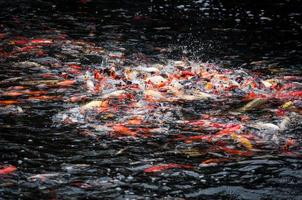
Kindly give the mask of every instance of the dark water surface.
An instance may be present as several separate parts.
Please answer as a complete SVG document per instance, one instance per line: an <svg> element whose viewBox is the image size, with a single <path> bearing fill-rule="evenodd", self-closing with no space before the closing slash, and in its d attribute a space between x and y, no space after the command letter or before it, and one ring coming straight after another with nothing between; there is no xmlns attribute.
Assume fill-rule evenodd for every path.
<svg viewBox="0 0 302 200"><path fill-rule="evenodd" d="M301 1L296 0L280 1L220 1L216 0L118 1L102 0L85 3L67 1L0 1L0 83L1 100L18 100L7 105L0 105L0 166L14 165L18 168L15 172L0 176L0 199L251 199L302 199L301 121L296 122L294 126L284 132L277 142L263 141L262 148L256 149L253 156L233 156L223 152L209 151L211 145L205 142L187 143L174 139L179 134L197 132L184 124L179 125L176 121L198 119L200 115L214 113L234 121L233 117L222 113L243 102L236 100L219 104L210 100L189 102L162 103L157 110L150 114L150 123L141 128L158 128L161 134L150 137L114 137L101 125L124 119L126 111L122 111L115 115L109 114L97 116L87 114L90 121L71 123L63 123L64 114L83 103L73 103L67 102L71 96L87 95L89 100L95 99L97 95L89 93L86 87L79 83L71 87L53 87L38 81L58 79L76 79L81 77L76 70L66 70L68 64L76 64L90 68L102 68L112 64L134 66L159 63L164 64L168 61L189 60L196 63L207 62L235 70L243 69L260 74L264 77L270 78L284 76L301 76L302 66L301 33L302 29L301 10ZM143 172L147 168L157 164L176 163L191 167L178 167L153 173ZM55 44L48 45L47 41L38 47L24 47L23 41L46 38L56 40ZM279 120L276 116L262 115L261 111L249 114L250 119L274 123ZM291 152L283 152L279 149L289 137L295 139L296 143ZM229 161L215 165L200 165L205 160L224 157ZM8 91L20 91L16 86L24 86L23 91L38 91L39 94L29 93L5 95ZM296 100L297 113L301 113L301 97ZM279 106L278 102L272 102L271 107ZM293 81L299 84L301 89L301 79ZM162 124L157 124L159 118L163 118ZM127 58L119 59L121 53ZM124 107L132 102L124 102Z"/></svg>

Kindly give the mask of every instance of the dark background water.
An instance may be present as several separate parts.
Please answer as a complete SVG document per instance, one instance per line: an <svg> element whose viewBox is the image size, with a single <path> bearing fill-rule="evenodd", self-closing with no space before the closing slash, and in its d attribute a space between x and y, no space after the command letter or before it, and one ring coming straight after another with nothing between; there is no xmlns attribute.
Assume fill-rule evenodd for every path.
<svg viewBox="0 0 302 200"><path fill-rule="evenodd" d="M127 199L185 198L212 199L302 199L302 161L298 158L271 156L267 155L225 165L195 170L182 170L154 176L142 173L143 167L154 162L176 162L199 163L199 159L182 157L164 152L169 152L168 138L162 138L151 141L145 140L127 141L104 138L100 140L82 136L76 127L53 127L52 116L66 107L63 103L32 103L25 108L26 112L18 115L1 111L0 116L0 164L12 164L18 167L16 174L0 178L0 199ZM8 32L13 36L21 35L29 37L51 33L56 31L67 34L72 39L84 39L92 41L108 49L124 47L129 54L142 52L153 60L159 60L163 57L177 60L184 57L196 60L220 63L226 67L236 68L240 67L260 71L271 67L278 73L301 75L301 32L302 28L301 11L302 7L300 0L276 1L271 0L255 1L201 0L197 1L181 0L126 1L96 0L86 3L75 1L43 1L15 0L17 1L0 1L0 24L2 32ZM0 58L1 79L22 75L31 74L27 71L17 71L11 70L9 63L15 60ZM30 176L44 173L59 173L44 181L27 179ZM152 47L160 47L166 51L160 54ZM129 147L125 153L117 154L125 145ZM297 135L301 134L301 128L295 130ZM85 184L92 186L85 189ZM14 58L22 60L27 58Z"/></svg>

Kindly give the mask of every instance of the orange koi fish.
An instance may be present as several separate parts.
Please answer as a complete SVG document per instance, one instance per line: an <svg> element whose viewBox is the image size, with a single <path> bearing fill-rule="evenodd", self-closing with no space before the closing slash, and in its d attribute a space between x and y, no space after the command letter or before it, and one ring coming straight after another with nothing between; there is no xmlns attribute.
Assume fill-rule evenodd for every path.
<svg viewBox="0 0 302 200"><path fill-rule="evenodd" d="M223 163L234 160L235 159L227 158L211 158L213 159L209 159L202 162L202 164L218 164Z"/></svg>
<svg viewBox="0 0 302 200"><path fill-rule="evenodd" d="M0 105L10 105L20 103L16 100L0 100Z"/></svg>
<svg viewBox="0 0 302 200"><path fill-rule="evenodd" d="M83 95L81 96L74 96L70 97L70 99L68 101L73 103L82 101L87 99L87 96Z"/></svg>
<svg viewBox="0 0 302 200"><path fill-rule="evenodd" d="M68 87L73 85L77 82L74 80L65 80L60 82L56 85L63 87Z"/></svg>
<svg viewBox="0 0 302 200"><path fill-rule="evenodd" d="M30 91L32 90L26 90L28 91L24 91L24 94L35 96L37 96L47 94L47 91L42 91L36 90Z"/></svg>
<svg viewBox="0 0 302 200"><path fill-rule="evenodd" d="M133 118L129 120L128 120L127 124L132 125L140 125L141 124L143 120L142 119L138 117L135 117Z"/></svg>
<svg viewBox="0 0 302 200"><path fill-rule="evenodd" d="M125 126L121 124L117 124L113 126L112 127L113 131L119 134L127 136L136 136L136 132L131 130Z"/></svg>
<svg viewBox="0 0 302 200"><path fill-rule="evenodd" d="M172 163L168 163L170 164L163 164L155 166L150 167L145 169L144 170L145 173L151 173L158 172L169 169L176 168L180 168L189 169L193 167L191 165L187 165Z"/></svg>
<svg viewBox="0 0 302 200"><path fill-rule="evenodd" d="M29 87L21 86L12 86L6 89L11 90L22 90L27 88Z"/></svg>
<svg viewBox="0 0 302 200"><path fill-rule="evenodd" d="M5 96L15 97L23 95L23 93L22 92L14 91L9 91L7 92L3 92L2 95Z"/></svg>
<svg viewBox="0 0 302 200"><path fill-rule="evenodd" d="M190 136L185 139L185 143L189 144L193 142L194 141L200 141L205 140L210 141L212 137L211 135L199 135L195 136Z"/></svg>
<svg viewBox="0 0 302 200"><path fill-rule="evenodd" d="M57 100L61 98L60 96L53 96L43 95L41 96L34 96L27 98L30 100L38 100L42 101L53 100Z"/></svg>

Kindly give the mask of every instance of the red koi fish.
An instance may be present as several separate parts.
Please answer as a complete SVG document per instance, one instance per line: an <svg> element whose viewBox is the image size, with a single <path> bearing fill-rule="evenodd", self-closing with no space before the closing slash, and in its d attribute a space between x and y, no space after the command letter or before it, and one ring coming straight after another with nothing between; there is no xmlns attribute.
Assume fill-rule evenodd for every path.
<svg viewBox="0 0 302 200"><path fill-rule="evenodd" d="M81 70L82 68L82 66L74 64L68 64L68 66L74 69Z"/></svg>
<svg viewBox="0 0 302 200"><path fill-rule="evenodd" d="M102 76L98 70L94 70L94 77L97 81L98 80L102 79Z"/></svg>
<svg viewBox="0 0 302 200"><path fill-rule="evenodd" d="M244 100L252 100L258 98L268 98L270 97L266 94L256 94L256 93L252 91L253 92L248 93L245 97Z"/></svg>
<svg viewBox="0 0 302 200"><path fill-rule="evenodd" d="M276 94L275 97L279 99L297 99L302 98L302 91L288 91L290 92Z"/></svg>
<svg viewBox="0 0 302 200"><path fill-rule="evenodd" d="M216 132L216 136L222 136L230 134L237 131L241 130L242 126L239 124L235 125L232 125L228 128L222 130L217 133Z"/></svg>
<svg viewBox="0 0 302 200"><path fill-rule="evenodd" d="M187 124L194 126L202 126L206 124L206 121L204 120L197 120L199 121L190 122Z"/></svg>
<svg viewBox="0 0 302 200"><path fill-rule="evenodd" d="M185 143L189 144L193 142L194 141L200 141L205 140L210 141L212 136L210 135L199 135L195 136L190 136L185 139Z"/></svg>
<svg viewBox="0 0 302 200"><path fill-rule="evenodd" d="M0 39L4 39L6 36L6 34L4 33L0 33Z"/></svg>
<svg viewBox="0 0 302 200"><path fill-rule="evenodd" d="M290 150L288 149L296 144L296 141L295 140L290 138L291 139L287 139L286 143L284 144L282 148L284 152L285 150L285 152Z"/></svg>
<svg viewBox="0 0 302 200"><path fill-rule="evenodd" d="M236 85L232 85L228 86L226 89L225 87L225 91L231 91L239 87Z"/></svg>
<svg viewBox="0 0 302 200"><path fill-rule="evenodd" d="M29 52L37 48L38 47L32 46L25 46L27 47L23 47L17 50L20 52Z"/></svg>
<svg viewBox="0 0 302 200"><path fill-rule="evenodd" d="M280 91L284 91L295 88L299 88L299 84L295 82L291 83L287 83L283 85L280 89Z"/></svg>
<svg viewBox="0 0 302 200"><path fill-rule="evenodd" d="M195 74L193 72L189 71L182 71L181 73L181 77L185 77L183 78L188 79L190 77L195 76Z"/></svg>
<svg viewBox="0 0 302 200"><path fill-rule="evenodd" d="M275 112L276 116L277 116L281 117L286 115L286 111L282 109L277 109Z"/></svg>
<svg viewBox="0 0 302 200"><path fill-rule="evenodd" d="M50 78L54 78L57 76L55 74L47 73L46 74L42 74L41 77L45 79Z"/></svg>
<svg viewBox="0 0 302 200"><path fill-rule="evenodd" d="M3 175L11 173L17 170L17 168L15 166L11 165L6 167L5 167L1 169L0 170L0 175Z"/></svg>
<svg viewBox="0 0 302 200"><path fill-rule="evenodd" d="M151 173L158 172L169 169L176 168L180 168L189 169L193 167L190 165L185 165L173 163L168 163L170 164L163 164L155 166L150 167L145 169L144 170L145 173Z"/></svg>
<svg viewBox="0 0 302 200"><path fill-rule="evenodd" d="M24 45L28 43L29 41L25 39L20 39L18 40L14 40L10 41L11 44L16 45Z"/></svg>
<svg viewBox="0 0 302 200"><path fill-rule="evenodd" d="M79 75L83 74L81 70L80 69L70 68L72 69L69 69L66 71L70 74Z"/></svg>
<svg viewBox="0 0 302 200"><path fill-rule="evenodd" d="M220 147L220 149L229 154L241 156L248 157L253 156L254 153L251 151L244 151L233 149L226 147Z"/></svg>
<svg viewBox="0 0 302 200"><path fill-rule="evenodd" d="M30 41L30 43L35 44L51 44L54 42L52 40L48 39L34 39Z"/></svg>
<svg viewBox="0 0 302 200"><path fill-rule="evenodd" d="M229 125L221 123L213 122L212 122L208 124L210 125L208 126L219 129L224 128L228 128Z"/></svg>

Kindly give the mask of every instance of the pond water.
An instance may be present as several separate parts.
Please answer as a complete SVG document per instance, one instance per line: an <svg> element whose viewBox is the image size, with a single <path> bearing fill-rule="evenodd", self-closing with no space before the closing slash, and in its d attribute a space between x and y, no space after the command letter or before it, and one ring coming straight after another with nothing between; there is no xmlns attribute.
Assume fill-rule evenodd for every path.
<svg viewBox="0 0 302 200"><path fill-rule="evenodd" d="M302 26L300 1L247 1L243 2L211 0L165 0L135 1L125 0L41 1L17 0L13 1L0 1L0 187L0 199L252 199L302 199L302 164L301 133L302 97L301 32Z"/></svg>

